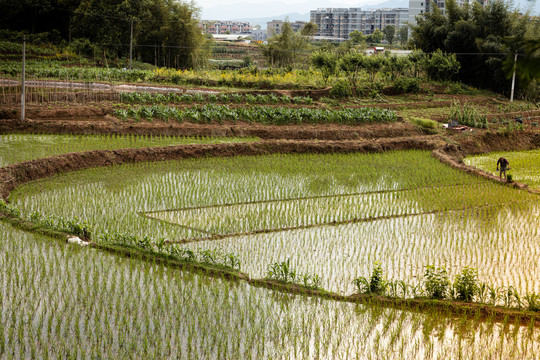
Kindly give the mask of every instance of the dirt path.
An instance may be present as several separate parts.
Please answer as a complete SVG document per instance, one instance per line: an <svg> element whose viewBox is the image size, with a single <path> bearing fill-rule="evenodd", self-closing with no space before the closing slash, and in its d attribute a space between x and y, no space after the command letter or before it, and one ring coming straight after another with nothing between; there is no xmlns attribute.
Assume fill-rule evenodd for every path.
<svg viewBox="0 0 540 360"><path fill-rule="evenodd" d="M258 137L262 139L319 140L343 140L388 138L424 135L422 131L410 124L405 122L370 124L359 126L352 126L333 124L305 125L278 126L274 125L249 124L244 122L217 124L205 124L150 122L141 122L137 123L121 122L112 117L100 117L96 118L91 116L79 119L29 120L22 122L18 120L0 120L0 133L20 133L96 135L101 134L177 136L218 136L241 137Z"/></svg>

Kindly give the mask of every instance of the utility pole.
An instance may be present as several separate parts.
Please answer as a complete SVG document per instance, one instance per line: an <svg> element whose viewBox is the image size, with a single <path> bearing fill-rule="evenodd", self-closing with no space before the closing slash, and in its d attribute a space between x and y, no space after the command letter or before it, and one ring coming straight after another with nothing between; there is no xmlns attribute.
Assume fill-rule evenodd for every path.
<svg viewBox="0 0 540 360"><path fill-rule="evenodd" d="M26 40L26 36L23 36L22 57L22 84L21 105L21 121L25 121L25 64L25 60Z"/></svg>
<svg viewBox="0 0 540 360"><path fill-rule="evenodd" d="M133 18L131 21L130 38L130 49L129 66L130 71L132 68L132 57L133 39Z"/></svg>
<svg viewBox="0 0 540 360"><path fill-rule="evenodd" d="M516 73L517 54L517 51L515 52L514 61L514 66L512 79L511 90L511 95L510 102L513 102L514 96L515 81Z"/></svg>

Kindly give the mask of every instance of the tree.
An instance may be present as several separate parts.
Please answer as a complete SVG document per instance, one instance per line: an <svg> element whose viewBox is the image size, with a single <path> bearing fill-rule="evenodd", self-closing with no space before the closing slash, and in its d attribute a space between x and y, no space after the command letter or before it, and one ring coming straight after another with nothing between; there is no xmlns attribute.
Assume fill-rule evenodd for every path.
<svg viewBox="0 0 540 360"><path fill-rule="evenodd" d="M0 27L12 30L29 32L33 34L41 32L48 32L59 31L62 36L67 35L68 31L69 18L66 14L65 9L71 9L74 4L64 4L62 0L0 0ZM80 0L71 0L77 7Z"/></svg>
<svg viewBox="0 0 540 360"><path fill-rule="evenodd" d="M408 39L408 26L403 26L399 28L398 33L398 41L403 45L407 43Z"/></svg>
<svg viewBox="0 0 540 360"><path fill-rule="evenodd" d="M301 30L300 32L301 36L307 37L308 36L314 36L317 32L318 31L318 27L315 23L311 22L308 22Z"/></svg>
<svg viewBox="0 0 540 360"><path fill-rule="evenodd" d="M444 54L441 50L437 50L429 57L425 63L425 67L429 78L435 80L444 81L451 80L459 73L460 65L455 54Z"/></svg>
<svg viewBox="0 0 540 360"><path fill-rule="evenodd" d="M515 70L518 81L523 91L523 95L537 102L540 97L540 23L529 23L525 32L521 35L504 38L504 42L508 49L508 53L503 66L508 78L512 76ZM515 58L516 53L518 55L516 60Z"/></svg>
<svg viewBox="0 0 540 360"><path fill-rule="evenodd" d="M349 35L349 37L353 42L356 45L365 43L366 39L366 38L363 33L358 30L353 30Z"/></svg>
<svg viewBox="0 0 540 360"><path fill-rule="evenodd" d="M314 67L320 70L322 75L325 86L326 86L329 78L336 73L338 61L338 57L334 52L326 51L316 51L311 57L311 62Z"/></svg>
<svg viewBox="0 0 540 360"><path fill-rule="evenodd" d="M508 93L510 88L508 73L503 67L508 49L504 39L514 36L522 36L528 23L527 16L522 16L514 12L509 11L508 6L503 0L492 0L485 7L476 2L471 5L457 6L454 0L446 0L446 13L444 14L435 6L432 11L417 17L417 25L412 27L412 42L415 47L427 53L431 53L439 49L444 53L455 53L457 59L461 65L456 78L475 87L486 88L496 91Z"/></svg>
<svg viewBox="0 0 540 360"><path fill-rule="evenodd" d="M384 36L383 32L381 30L377 29L371 35L371 40L373 44L379 43L383 40Z"/></svg>
<svg viewBox="0 0 540 360"><path fill-rule="evenodd" d="M366 54L355 51L350 51L343 56L339 62L339 66L345 73L353 90L354 94L356 94L357 84L360 71L364 68L364 64L366 60Z"/></svg>
<svg viewBox="0 0 540 360"><path fill-rule="evenodd" d="M262 51L271 65L280 67L285 66L289 66L293 64L296 58L296 54L295 35L288 21L283 24L281 33L275 35L268 39L268 45Z"/></svg>
<svg viewBox="0 0 540 360"><path fill-rule="evenodd" d="M387 61L385 57L381 56L371 55L373 56L368 56L366 57L364 63L363 61L363 66L370 76L372 85L375 82L377 75L381 69L385 66Z"/></svg>
<svg viewBox="0 0 540 360"><path fill-rule="evenodd" d="M389 44L392 44L394 40L395 34L395 26L391 25L387 25L383 30L384 36L386 40L387 40Z"/></svg>
<svg viewBox="0 0 540 360"><path fill-rule="evenodd" d="M307 23L299 34L295 33L292 29L289 22L285 22L283 26L280 34L277 34L268 39L268 45L263 46L263 53L271 65L281 67L292 66L297 62L299 53L306 50L308 43L308 37L317 32L317 26L312 23Z"/></svg>

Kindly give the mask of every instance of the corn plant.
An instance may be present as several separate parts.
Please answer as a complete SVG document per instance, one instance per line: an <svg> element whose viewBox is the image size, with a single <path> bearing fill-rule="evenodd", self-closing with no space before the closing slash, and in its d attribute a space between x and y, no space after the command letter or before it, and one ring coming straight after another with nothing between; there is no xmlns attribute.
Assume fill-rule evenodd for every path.
<svg viewBox="0 0 540 360"><path fill-rule="evenodd" d="M436 267L432 265L428 265L425 270L424 279L424 285L426 293L430 298L439 299L443 299L447 297L450 284L448 277L448 273L444 267Z"/></svg>
<svg viewBox="0 0 540 360"><path fill-rule="evenodd" d="M466 267L462 269L461 273L455 276L454 287L456 294L456 299L469 302L473 300L474 296L477 296L478 290L477 269Z"/></svg>
<svg viewBox="0 0 540 360"><path fill-rule="evenodd" d="M246 121L267 124L281 125L311 123L329 123L354 124L397 121L397 116L395 112L384 109L374 108L344 109L332 111L308 108L276 108L257 106L253 106L249 108L231 108L220 105L206 104L206 105L180 109L173 108L161 105L132 107L128 107L127 116L136 120L143 118L149 120L156 118L160 113L169 114L168 119L173 118L178 121L185 121L198 122L209 123L213 121L220 121L228 116ZM115 114L124 118L126 112L116 109Z"/></svg>
<svg viewBox="0 0 540 360"><path fill-rule="evenodd" d="M481 114L476 108L466 103L463 105L455 104L451 107L450 112L448 116L450 120L457 120L457 123L473 127L482 128L488 128L487 117L485 114Z"/></svg>
<svg viewBox="0 0 540 360"><path fill-rule="evenodd" d="M375 262L373 268L371 276L369 280L363 276L353 280L353 284L357 287L358 292L363 293L382 295L385 293L388 287L388 283L384 277L381 265L379 262Z"/></svg>

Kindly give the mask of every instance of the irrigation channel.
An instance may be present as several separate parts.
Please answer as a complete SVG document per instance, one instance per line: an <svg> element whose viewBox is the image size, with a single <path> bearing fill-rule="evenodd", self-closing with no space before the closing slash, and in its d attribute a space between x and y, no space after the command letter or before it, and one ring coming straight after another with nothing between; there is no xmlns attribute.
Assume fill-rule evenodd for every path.
<svg viewBox="0 0 540 360"><path fill-rule="evenodd" d="M494 182L491 175L475 176L443 164L427 150L441 149L438 141L389 139L366 142L314 142L270 141L167 146L158 148L99 150L66 154L1 167L1 192L21 214L18 221L12 213L7 220L28 229L35 220L81 219L92 228L92 247L135 256L135 260L47 241L42 235L25 233L0 223L0 262L8 274L19 274L18 278L0 282L1 317L0 350L19 355L80 356L87 354L116 357L135 352L156 357L204 358L486 358L534 358L540 349L540 333L533 315L518 311L440 301L415 301L410 293L405 300L354 296L353 278L370 275L374 261L380 261L386 278L404 281L417 288L426 265L445 266L452 277L465 266L478 268L480 280L499 290L515 287L519 293L539 292L539 230L540 200L537 194ZM180 240L193 241L176 247L209 256L234 252L240 261L242 273L205 269L212 277L161 265L167 257L146 258L133 246L116 247L107 242L111 235L121 233L127 238L145 238L150 249ZM297 273L321 275L321 287L332 293L262 280L271 264L288 260ZM226 281L226 276L250 281ZM19 330L35 336L15 336ZM16 314L21 307L27 320ZM503 297L492 301L503 306ZM44 346L51 339L57 347ZM41 305L32 305L39 296ZM77 314L86 313L84 321Z"/></svg>

